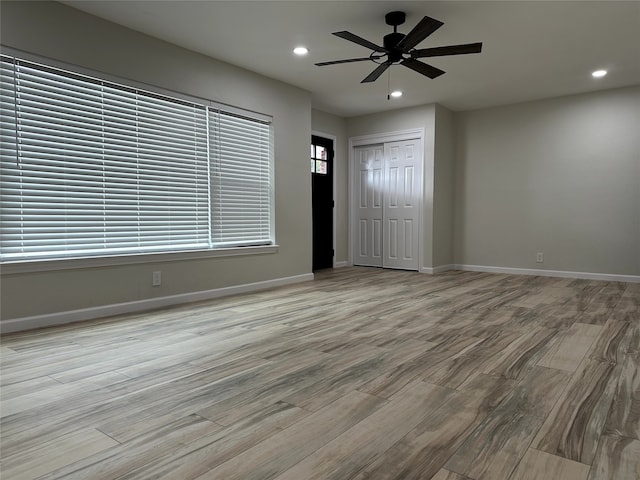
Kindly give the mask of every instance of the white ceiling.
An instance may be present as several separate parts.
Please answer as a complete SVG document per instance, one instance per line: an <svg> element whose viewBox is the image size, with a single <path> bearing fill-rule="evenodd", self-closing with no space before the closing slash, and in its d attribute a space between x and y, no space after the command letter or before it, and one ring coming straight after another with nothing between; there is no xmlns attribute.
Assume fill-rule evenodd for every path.
<svg viewBox="0 0 640 480"><path fill-rule="evenodd" d="M269 1L129 1L64 1L70 6L183 47L311 91L314 108L347 117L403 107L437 102L455 111L466 110L610 88L640 84L640 1ZM432 80L400 65L393 66L375 82L366 85L359 82L377 66L372 61L320 67L313 63L369 55L370 50L334 36L330 32L346 30L378 44L393 28L385 24L384 15L393 10L406 11L408 21L398 30L406 34L425 14L445 23L442 27L415 48L425 48L453 44L483 42L483 53L423 59L447 73ZM405 92L400 99L387 100L387 83ZM305 57L295 57L291 50L298 45L307 46L311 52ZM593 79L589 73L602 67L610 72L602 79Z"/></svg>

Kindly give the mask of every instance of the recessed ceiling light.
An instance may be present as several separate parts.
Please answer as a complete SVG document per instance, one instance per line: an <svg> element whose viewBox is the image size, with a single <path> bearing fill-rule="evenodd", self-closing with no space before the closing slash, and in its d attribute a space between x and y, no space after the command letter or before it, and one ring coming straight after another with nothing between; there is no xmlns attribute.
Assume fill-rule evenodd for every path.
<svg viewBox="0 0 640 480"><path fill-rule="evenodd" d="M398 90L390 93L391 96L397 98L397 97L401 97L403 94L403 92Z"/></svg>
<svg viewBox="0 0 640 480"><path fill-rule="evenodd" d="M597 70L593 72L592 71L592 76L596 78L600 78L605 76L607 73L607 71L605 70Z"/></svg>
<svg viewBox="0 0 640 480"><path fill-rule="evenodd" d="M300 46L295 48L294 47L293 53L297 55L306 55L309 51L306 47Z"/></svg>

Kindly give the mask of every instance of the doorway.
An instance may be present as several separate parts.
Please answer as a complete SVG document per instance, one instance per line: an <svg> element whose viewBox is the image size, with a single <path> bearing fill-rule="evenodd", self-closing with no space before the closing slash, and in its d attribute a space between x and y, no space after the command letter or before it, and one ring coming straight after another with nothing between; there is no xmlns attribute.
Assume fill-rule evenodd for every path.
<svg viewBox="0 0 640 480"><path fill-rule="evenodd" d="M333 241L333 211L334 207L333 192L334 144L332 139L312 135L311 144L312 201L312 209L313 271L333 267L334 252Z"/></svg>
<svg viewBox="0 0 640 480"><path fill-rule="evenodd" d="M353 147L352 154L352 236L352 264L357 265L412 270L420 270L421 235L422 173L422 139L404 139L373 144L364 144Z"/></svg>

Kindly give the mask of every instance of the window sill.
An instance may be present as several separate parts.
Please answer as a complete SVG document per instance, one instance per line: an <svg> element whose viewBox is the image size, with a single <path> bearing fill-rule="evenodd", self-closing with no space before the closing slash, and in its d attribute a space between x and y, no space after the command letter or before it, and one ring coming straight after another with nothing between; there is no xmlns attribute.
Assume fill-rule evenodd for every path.
<svg viewBox="0 0 640 480"><path fill-rule="evenodd" d="M278 253L279 245L223 248L208 250L200 250L156 253L121 255L81 258L66 258L51 260L39 260L8 262L0 265L0 274L5 275L89 268L112 266L182 261L234 256L241 256Z"/></svg>

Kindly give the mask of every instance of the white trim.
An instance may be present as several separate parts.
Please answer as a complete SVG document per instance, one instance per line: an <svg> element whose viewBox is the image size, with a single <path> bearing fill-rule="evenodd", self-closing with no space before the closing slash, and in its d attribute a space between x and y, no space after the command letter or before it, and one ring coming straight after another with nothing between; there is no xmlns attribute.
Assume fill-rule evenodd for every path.
<svg viewBox="0 0 640 480"><path fill-rule="evenodd" d="M336 149L337 141L337 136L314 130L311 131L312 136L316 136L331 140L333 144L333 153L334 153L332 169L332 199L333 203L332 214L333 229L332 248L333 252L332 261L333 268L336 268L336 246L337 242L336 229L337 224L336 217L337 204L336 199L336 190L337 186L336 183L337 147Z"/></svg>
<svg viewBox="0 0 640 480"><path fill-rule="evenodd" d="M450 264L446 265L442 265L431 268L432 267L422 267L420 270L421 273L432 274L436 274L441 273L447 271L454 270L456 266L457 265Z"/></svg>
<svg viewBox="0 0 640 480"><path fill-rule="evenodd" d="M341 268L349 266L349 262L347 261L341 261L339 262L335 262L334 268Z"/></svg>
<svg viewBox="0 0 640 480"><path fill-rule="evenodd" d="M2 334L53 326L122 314L132 313L217 298L236 294L253 292L276 287L314 280L314 273L300 275L269 280L246 284L188 293L102 306L48 314L4 320L0 324L0 329Z"/></svg>
<svg viewBox="0 0 640 480"><path fill-rule="evenodd" d="M527 269L507 267L484 266L474 265L456 264L452 265L453 269L467 271L524 275L530 275L569 278L610 281L636 283L640 283L640 275L626 275L599 273L562 271L535 269Z"/></svg>
<svg viewBox="0 0 640 480"><path fill-rule="evenodd" d="M361 146L381 144L398 141L418 140L420 142L421 162L420 168L421 172L420 193L419 191L420 201L418 207L418 212L419 222L418 227L419 231L418 246L418 271L422 271L421 267L423 263L425 239L424 232L424 214L425 170L424 166L425 160L425 128L420 128L391 132L387 132L350 137L348 141L349 146L348 173L349 178L348 213L348 263L353 266L353 251L355 247L354 242L355 236L352 231L354 228L353 221L356 217L354 212L356 203L354 183L355 181L353 164L355 161L355 148Z"/></svg>
<svg viewBox="0 0 640 480"><path fill-rule="evenodd" d="M403 131L387 132L351 137L349 139L349 147L350 153L353 149L353 147L365 145L372 145L391 142L418 139L423 140L425 135L425 129L408 129Z"/></svg>
<svg viewBox="0 0 640 480"><path fill-rule="evenodd" d="M165 252L138 254L116 255L81 258L61 258L57 259L11 262L1 264L1 274L5 275L74 269L90 268L110 266L168 262L190 260L197 260L209 258L278 253L279 245L271 245L267 246L257 246L222 248L214 249L172 252Z"/></svg>

